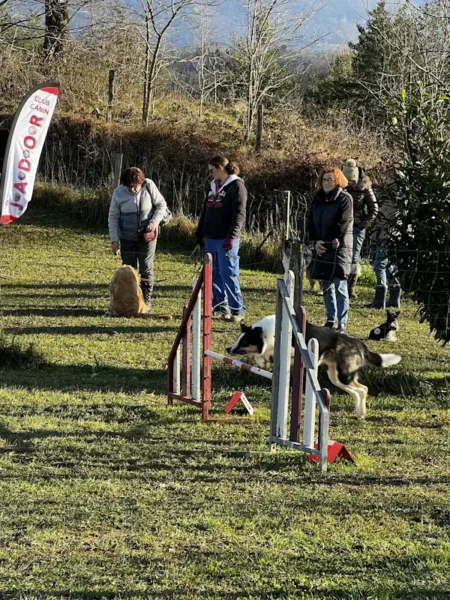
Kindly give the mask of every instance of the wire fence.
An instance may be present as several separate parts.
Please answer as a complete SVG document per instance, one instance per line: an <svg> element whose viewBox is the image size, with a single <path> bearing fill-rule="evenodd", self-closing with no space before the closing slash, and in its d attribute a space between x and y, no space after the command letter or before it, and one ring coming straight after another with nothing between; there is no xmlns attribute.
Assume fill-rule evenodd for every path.
<svg viewBox="0 0 450 600"><path fill-rule="evenodd" d="M40 162L38 176L42 183L70 186L89 197L89 203L96 203L96 190L99 197L98 202L104 203L104 191L113 188L115 158L117 154L123 154L123 167L138 166L155 182L174 213L186 215L195 219L200 215L209 185L206 158L192 157L178 148L168 149L165 140L157 140L156 148L150 148L145 138L137 135L132 139L118 140L114 138L99 139L88 130L84 137L79 134L75 140L55 127L49 131ZM286 216L286 190L277 188L275 181L280 181L280 175L247 178L248 195L246 228L249 233L277 237L284 231ZM304 223L310 194L304 194L305 182L299 176L298 189L292 189L290 210L293 232L297 229L297 224ZM312 178L306 187L313 187ZM98 212L103 216L104 210Z"/></svg>

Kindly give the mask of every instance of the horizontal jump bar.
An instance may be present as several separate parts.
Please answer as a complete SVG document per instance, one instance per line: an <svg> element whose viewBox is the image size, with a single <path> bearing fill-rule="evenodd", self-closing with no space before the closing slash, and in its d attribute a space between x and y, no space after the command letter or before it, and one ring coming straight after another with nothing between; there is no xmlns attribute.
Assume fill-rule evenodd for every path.
<svg viewBox="0 0 450 600"><path fill-rule="evenodd" d="M171 392L168 395L170 399L173 399L191 404L198 406L201 406L202 402L199 400L195 399L190 396L185 396Z"/></svg>
<svg viewBox="0 0 450 600"><path fill-rule="evenodd" d="M303 444L297 442L293 442L289 440L275 436L271 436L269 442L271 444L275 444L289 448L294 450L298 450L303 452L307 452L310 454L320 457L321 455L320 450L306 446Z"/></svg>
<svg viewBox="0 0 450 600"><path fill-rule="evenodd" d="M221 361L229 365L255 374L270 380L272 380L273 374L270 372L263 369L257 367L251 366L240 361L229 358L219 354L212 351L206 350L204 353L205 355L210 357Z"/></svg>

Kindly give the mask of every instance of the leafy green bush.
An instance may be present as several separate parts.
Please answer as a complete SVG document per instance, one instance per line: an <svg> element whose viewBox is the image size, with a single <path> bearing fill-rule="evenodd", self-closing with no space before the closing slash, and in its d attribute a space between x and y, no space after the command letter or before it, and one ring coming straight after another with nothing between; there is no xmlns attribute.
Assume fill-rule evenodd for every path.
<svg viewBox="0 0 450 600"><path fill-rule="evenodd" d="M399 150L400 159L396 165L396 180L393 192L396 196L397 216L390 233L391 245L395 247L395 260L398 267L403 288L409 291L419 306L421 321L427 321L436 338L447 343L450 339L450 139L448 133L450 126L450 98L433 89L429 90L419 81L386 104L391 117L393 138Z"/></svg>

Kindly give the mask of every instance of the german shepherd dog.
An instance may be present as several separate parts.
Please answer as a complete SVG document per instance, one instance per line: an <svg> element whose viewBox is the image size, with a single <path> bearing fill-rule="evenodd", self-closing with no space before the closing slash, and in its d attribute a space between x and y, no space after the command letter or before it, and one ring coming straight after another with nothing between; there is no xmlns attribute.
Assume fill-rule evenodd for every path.
<svg viewBox="0 0 450 600"><path fill-rule="evenodd" d="M398 364L402 357L396 354L380 354L371 352L364 342L328 328L317 326L307 323L305 339L307 344L310 339L317 338L319 345L319 363L327 366L329 378L334 385L351 395L355 402L355 409L359 418L363 419L366 414L366 400L368 393L368 388L357 381L359 370L368 364L378 367L387 367ZM259 368L265 368L269 362L273 362L273 357L275 338L275 315L271 315L250 326L241 323L241 334L235 343L227 348L227 352L231 355L253 355Z"/></svg>

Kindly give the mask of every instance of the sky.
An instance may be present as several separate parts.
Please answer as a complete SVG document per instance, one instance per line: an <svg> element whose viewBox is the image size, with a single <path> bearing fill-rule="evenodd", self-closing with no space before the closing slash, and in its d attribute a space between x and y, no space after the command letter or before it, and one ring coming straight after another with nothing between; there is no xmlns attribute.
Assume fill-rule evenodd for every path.
<svg viewBox="0 0 450 600"><path fill-rule="evenodd" d="M307 29L303 30L305 35L301 45L306 45L314 39L320 39L320 46L335 49L346 47L349 41L354 41L357 37L357 24L364 24L367 19L367 11L373 9L377 4L379 0L280 0L280 4L286 2L293 16L299 14L302 9L313 4L322 5L321 9L316 12L311 20ZM218 4L211 9L213 13L212 22L216 40L219 44L227 45L234 34L245 34L245 14L242 6L246 0L214 0ZM175 38L175 44L181 46L191 45L197 42L198 31L195 27L195 23L190 23L181 18L174 26ZM24 9L41 5L42 0L12 0L11 5L20 6ZM121 0L125 6L134 7L140 11L144 0ZM386 0L387 7L393 10L408 0ZM427 0L409 0L414 4L422 4ZM84 17L82 10L78 15L77 21L82 22ZM99 5L102 1L108 3L112 0L98 0Z"/></svg>
<svg viewBox="0 0 450 600"><path fill-rule="evenodd" d="M354 41L357 37L357 24L363 24L367 21L368 12L378 4L378 0L290 0L293 13L299 12L302 7L315 1L324 6L314 16L310 23L308 34L310 38L321 38L321 45L337 48L346 46L349 41ZM217 27L219 42L226 43L229 39L230 31L237 31L239 26L243 27L245 22L242 10L239 6L243 0L224 0L218 20L222 25ZM223 17L227 10L232 17L233 27L223 27ZM387 0L386 4L389 9L395 10L404 0ZM426 0L413 0L414 5L422 3Z"/></svg>

